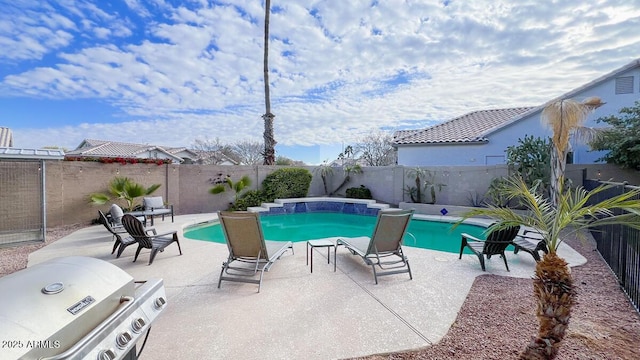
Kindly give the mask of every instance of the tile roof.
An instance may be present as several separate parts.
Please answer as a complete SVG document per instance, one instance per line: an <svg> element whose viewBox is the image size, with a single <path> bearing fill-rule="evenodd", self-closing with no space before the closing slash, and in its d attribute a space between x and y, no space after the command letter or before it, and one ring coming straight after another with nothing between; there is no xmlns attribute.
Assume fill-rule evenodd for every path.
<svg viewBox="0 0 640 360"><path fill-rule="evenodd" d="M157 149L170 155L178 159L182 160L176 153L187 150L186 148L174 148L145 144L125 143L121 142L89 139L85 139L77 148L66 153L68 155L106 157L133 157L139 154L144 153L150 150Z"/></svg>
<svg viewBox="0 0 640 360"><path fill-rule="evenodd" d="M511 120L529 111L535 109L535 107L520 107L518 108L496 109L475 111L425 129L417 130L402 130L394 133L394 144L399 145L436 143L456 143L485 142L489 140L484 136L492 130L498 128L507 123Z"/></svg>
<svg viewBox="0 0 640 360"><path fill-rule="evenodd" d="M5 127L0 127L0 147L13 147L13 142L12 133L10 129Z"/></svg>

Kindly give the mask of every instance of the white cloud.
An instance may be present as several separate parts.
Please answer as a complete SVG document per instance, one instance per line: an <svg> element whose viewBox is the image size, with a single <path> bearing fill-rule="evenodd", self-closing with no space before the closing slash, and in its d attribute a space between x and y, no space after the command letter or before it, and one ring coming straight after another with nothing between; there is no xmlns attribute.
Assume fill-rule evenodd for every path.
<svg viewBox="0 0 640 360"><path fill-rule="evenodd" d="M536 105L583 84L638 57L640 41L638 6L623 1L603 0L587 3L538 1L450 2L445 6L439 1L376 1L339 1L286 1L275 4L271 15L270 72L272 110L275 114L276 140L283 145L325 144L352 140L376 127L394 128L432 120L444 120L476 109ZM99 1L62 1L44 6L33 4L12 10L12 16L0 16L0 46L12 50L0 56L0 61L18 61L52 55L54 62L32 62L1 75L0 94L21 94L42 98L73 99L84 98L97 99L114 106L123 116L117 124L87 123L79 128L62 126L46 129L14 129L16 140L51 146L49 139L65 139L65 146L75 146L86 136L134 142L141 132L152 142L173 145L187 145L202 135L234 141L246 137L261 138L264 107L263 63L263 10L260 2L247 0L211 5L205 1L187 1L176 7L165 1L126 0L126 7L115 8Z"/></svg>

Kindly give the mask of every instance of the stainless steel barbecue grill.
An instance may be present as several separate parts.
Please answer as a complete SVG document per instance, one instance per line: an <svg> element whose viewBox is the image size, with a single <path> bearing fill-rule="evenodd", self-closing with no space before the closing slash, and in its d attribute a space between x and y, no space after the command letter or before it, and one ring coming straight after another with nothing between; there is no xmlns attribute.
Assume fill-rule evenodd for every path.
<svg viewBox="0 0 640 360"><path fill-rule="evenodd" d="M146 337L152 323L166 306L166 296L162 279L155 279L136 283L131 276L116 266L98 259L86 257L65 257L50 260L7 276L0 279L0 359L90 359L95 360L136 359L136 343Z"/></svg>

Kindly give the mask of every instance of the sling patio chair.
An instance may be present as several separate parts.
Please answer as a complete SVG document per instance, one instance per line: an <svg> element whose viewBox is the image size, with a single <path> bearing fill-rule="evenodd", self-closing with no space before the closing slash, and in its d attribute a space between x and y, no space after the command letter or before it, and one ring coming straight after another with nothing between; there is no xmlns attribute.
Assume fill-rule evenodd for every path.
<svg viewBox="0 0 640 360"><path fill-rule="evenodd" d="M392 209L390 210L380 210L378 213L377 222L371 237L340 238L336 240L336 249L334 252L334 271L336 270L337 250L338 246L343 245L354 255L360 256L366 264L372 266L375 284L378 284L378 277L383 276L404 273L408 273L411 280L412 275L409 262L402 249L402 244L405 234L412 235L406 231L415 210L406 210ZM376 265L382 270L382 272L376 272Z"/></svg>
<svg viewBox="0 0 640 360"><path fill-rule="evenodd" d="M131 236L127 236L123 239L121 235L127 233L126 229L122 225L116 226L112 225L105 215L102 211L98 210L99 216L100 221L108 231L112 234L112 238L115 240L111 254L114 254L115 251L118 250L117 257L119 257L126 247L136 242Z"/></svg>
<svg viewBox="0 0 640 360"><path fill-rule="evenodd" d="M151 219L151 224L153 227L154 223L153 218L156 216L160 216L164 222L165 215L170 215L173 223L174 221L174 208L172 204L165 204L163 200L162 196L155 196L153 197L143 197L143 205L144 209L143 214Z"/></svg>
<svg viewBox="0 0 640 360"><path fill-rule="evenodd" d="M484 256L486 255L488 260L493 255L499 255L503 258L507 272L509 270L505 254L505 250L517 236L521 226L514 226L492 231L490 232L486 240L482 240L465 233L462 233L462 238L459 259L461 259L465 247L468 247L478 258L480 262L482 270L486 272ZM487 229L490 230L491 226Z"/></svg>
<svg viewBox="0 0 640 360"><path fill-rule="evenodd" d="M178 247L180 255L182 255L181 249L177 233L177 231L174 231L161 234L157 234L155 229L146 229L141 221L133 215L125 214L122 218L122 224L129 234L138 244L138 245L133 262L135 262L140 252L144 248L151 249L149 265L151 265L158 251L162 252L166 247L175 242Z"/></svg>
<svg viewBox="0 0 640 360"><path fill-rule="evenodd" d="M289 249L293 252L293 245L291 241L265 241L258 213L243 211L230 212L226 211L220 211L218 216L229 251L228 258L222 265L218 286L220 288L222 281L242 282L258 284L259 293L264 273ZM254 278L259 272L259 279Z"/></svg>

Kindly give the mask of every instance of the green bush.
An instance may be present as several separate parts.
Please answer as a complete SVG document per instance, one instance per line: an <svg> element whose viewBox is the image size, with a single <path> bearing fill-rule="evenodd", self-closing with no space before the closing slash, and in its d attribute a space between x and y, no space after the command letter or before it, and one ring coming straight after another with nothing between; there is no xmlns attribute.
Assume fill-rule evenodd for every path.
<svg viewBox="0 0 640 360"><path fill-rule="evenodd" d="M230 205L229 210L234 211L246 211L248 207L260 206L264 202L268 202L264 195L263 191L255 190L251 190L246 192L232 204Z"/></svg>
<svg viewBox="0 0 640 360"><path fill-rule="evenodd" d="M283 168L275 171L267 176L262 183L263 191L267 201L271 202L275 199L284 198L295 198L306 197L312 180L312 175L308 170L300 168Z"/></svg>
<svg viewBox="0 0 640 360"><path fill-rule="evenodd" d="M306 169L294 168L284 168L275 171L267 176L262 183L262 190L254 190L248 191L238 198L234 203L230 205L229 210L234 211L245 210L249 207L259 206L265 202L272 202L276 199L281 198L289 198L306 197L309 189L312 178L312 174Z"/></svg>
<svg viewBox="0 0 640 360"><path fill-rule="evenodd" d="M356 187L348 188L346 191L346 197L348 198L365 199L372 199L372 195L369 189L364 186L365 185L360 185L360 187Z"/></svg>

